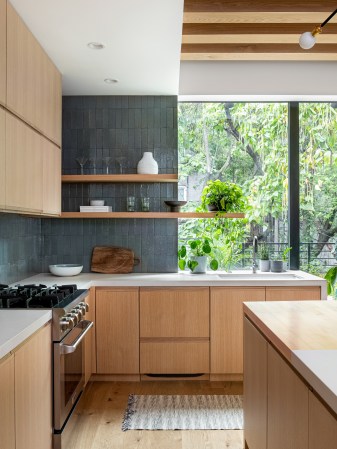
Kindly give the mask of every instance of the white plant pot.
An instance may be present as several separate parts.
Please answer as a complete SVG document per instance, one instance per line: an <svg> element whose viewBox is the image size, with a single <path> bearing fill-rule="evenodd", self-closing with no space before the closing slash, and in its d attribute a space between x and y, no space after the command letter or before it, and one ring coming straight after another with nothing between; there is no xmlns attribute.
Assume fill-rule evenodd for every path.
<svg viewBox="0 0 337 449"><path fill-rule="evenodd" d="M153 156L152 152L144 152L143 155L142 159L138 162L137 169L137 173L140 174L158 174L158 165Z"/></svg>
<svg viewBox="0 0 337 449"><path fill-rule="evenodd" d="M281 260L274 260L276 261L271 261L271 272L283 272L283 261Z"/></svg>
<svg viewBox="0 0 337 449"><path fill-rule="evenodd" d="M269 272L270 270L270 260L260 260L259 263L259 267L261 272Z"/></svg>
<svg viewBox="0 0 337 449"><path fill-rule="evenodd" d="M199 263L198 264L197 266L191 273L195 274L206 273L207 260L207 256L196 256L189 259L194 260Z"/></svg>

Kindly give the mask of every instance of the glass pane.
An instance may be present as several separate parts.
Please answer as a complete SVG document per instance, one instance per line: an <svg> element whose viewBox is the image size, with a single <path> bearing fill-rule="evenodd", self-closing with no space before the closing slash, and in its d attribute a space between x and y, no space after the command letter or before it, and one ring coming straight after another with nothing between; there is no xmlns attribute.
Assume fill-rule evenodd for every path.
<svg viewBox="0 0 337 449"><path fill-rule="evenodd" d="M260 242L266 242L271 253L277 259L287 246L288 238L287 210L288 166L287 104L275 103L180 103L178 116L179 124L179 191L187 190L188 205L183 209L193 211L200 206L200 199L203 188L208 180L218 180L233 182L241 187L247 199L248 207L246 213L247 220L238 219L180 220L179 229L179 238L180 244L199 236L206 236L212 239L215 255L219 261L222 269L247 268L252 266L252 236L257 235Z"/></svg>
<svg viewBox="0 0 337 449"><path fill-rule="evenodd" d="M337 265L335 248L337 232L337 222L336 218L337 206L336 188L337 184L337 111L335 103L302 103L300 107L300 228L301 254L301 268L314 274L322 275L332 266Z"/></svg>

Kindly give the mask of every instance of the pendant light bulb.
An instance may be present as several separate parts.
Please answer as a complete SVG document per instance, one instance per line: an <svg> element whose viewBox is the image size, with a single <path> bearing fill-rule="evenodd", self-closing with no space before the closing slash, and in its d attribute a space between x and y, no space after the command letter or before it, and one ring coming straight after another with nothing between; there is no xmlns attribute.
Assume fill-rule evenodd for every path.
<svg viewBox="0 0 337 449"><path fill-rule="evenodd" d="M312 32L305 32L300 36L299 43L300 47L305 50L311 49L315 44L316 43L316 39Z"/></svg>

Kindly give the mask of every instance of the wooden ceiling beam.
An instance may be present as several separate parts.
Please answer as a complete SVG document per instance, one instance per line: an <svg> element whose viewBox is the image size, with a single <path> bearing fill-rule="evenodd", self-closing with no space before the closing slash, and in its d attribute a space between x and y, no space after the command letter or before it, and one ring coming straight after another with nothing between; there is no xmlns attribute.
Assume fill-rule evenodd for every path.
<svg viewBox="0 0 337 449"><path fill-rule="evenodd" d="M329 13L333 11L337 8L336 1L332 0L320 1L315 0L295 1L290 0L286 1L270 0L218 0L185 0L184 5L184 12L235 12L239 11L246 12L298 12L322 12Z"/></svg>
<svg viewBox="0 0 337 449"><path fill-rule="evenodd" d="M214 24L219 23L230 23L234 24L245 23L263 23L267 24L276 23L286 24L301 23L315 23L316 25L322 23L327 17L327 13L323 12L247 12L243 12L239 9L238 11L234 12L184 12L183 23L210 23ZM337 23L337 15L328 23Z"/></svg>
<svg viewBox="0 0 337 449"><path fill-rule="evenodd" d="M305 31L309 30L309 31L313 30L317 23L289 23L285 24L279 23L270 24L260 23L237 24L229 23L203 24L197 23L183 23L183 35L231 35L254 34L297 34L299 35ZM329 25L325 27L322 35L331 34L337 34L337 24L329 23Z"/></svg>
<svg viewBox="0 0 337 449"><path fill-rule="evenodd" d="M271 44L267 43L259 44L243 44L182 44L181 53L275 53L295 53L299 54L304 53L335 53L337 56L337 44L316 44L310 51L301 49L301 47L297 44L285 44L281 43L277 44Z"/></svg>
<svg viewBox="0 0 337 449"><path fill-rule="evenodd" d="M337 54L331 53L314 53L309 52L305 53L185 53L181 54L181 60L188 61L297 61L337 61Z"/></svg>
<svg viewBox="0 0 337 449"><path fill-rule="evenodd" d="M182 40L183 44L238 44L262 43L287 44L295 43L298 44L300 32L297 34L238 34L229 35L225 34L219 35L183 35ZM337 44L337 33L335 34L321 34L316 40L321 44Z"/></svg>

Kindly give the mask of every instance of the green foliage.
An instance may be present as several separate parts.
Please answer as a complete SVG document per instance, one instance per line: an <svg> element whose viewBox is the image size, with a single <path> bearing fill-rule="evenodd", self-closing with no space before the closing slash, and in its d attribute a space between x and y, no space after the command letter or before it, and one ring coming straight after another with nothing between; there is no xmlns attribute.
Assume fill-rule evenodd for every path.
<svg viewBox="0 0 337 449"><path fill-rule="evenodd" d="M243 212L245 204L242 189L234 183L227 182L223 182L218 179L214 181L210 180L203 189L201 197L201 209L208 211L207 205L215 205L218 211L233 212L238 211Z"/></svg>
<svg viewBox="0 0 337 449"><path fill-rule="evenodd" d="M269 248L267 244L263 242L259 244L259 256L260 260L269 260Z"/></svg>
<svg viewBox="0 0 337 449"><path fill-rule="evenodd" d="M198 263L195 259L195 257L206 256L211 258L210 267L213 270L217 270L219 265L217 260L212 257L212 252L211 241L207 238L197 238L199 239L188 240L188 251L186 246L182 244L178 252L178 265L181 270L185 270L186 266L193 272L198 265Z"/></svg>
<svg viewBox="0 0 337 449"><path fill-rule="evenodd" d="M336 290L337 270L337 266L333 266L335 267L330 268L325 275L325 278L327 282L327 294L330 295L332 295L336 300Z"/></svg>
<svg viewBox="0 0 337 449"><path fill-rule="evenodd" d="M286 247L282 253L282 260L283 262L287 262L288 260L288 255L289 253L292 249L292 247L287 247L287 249Z"/></svg>

